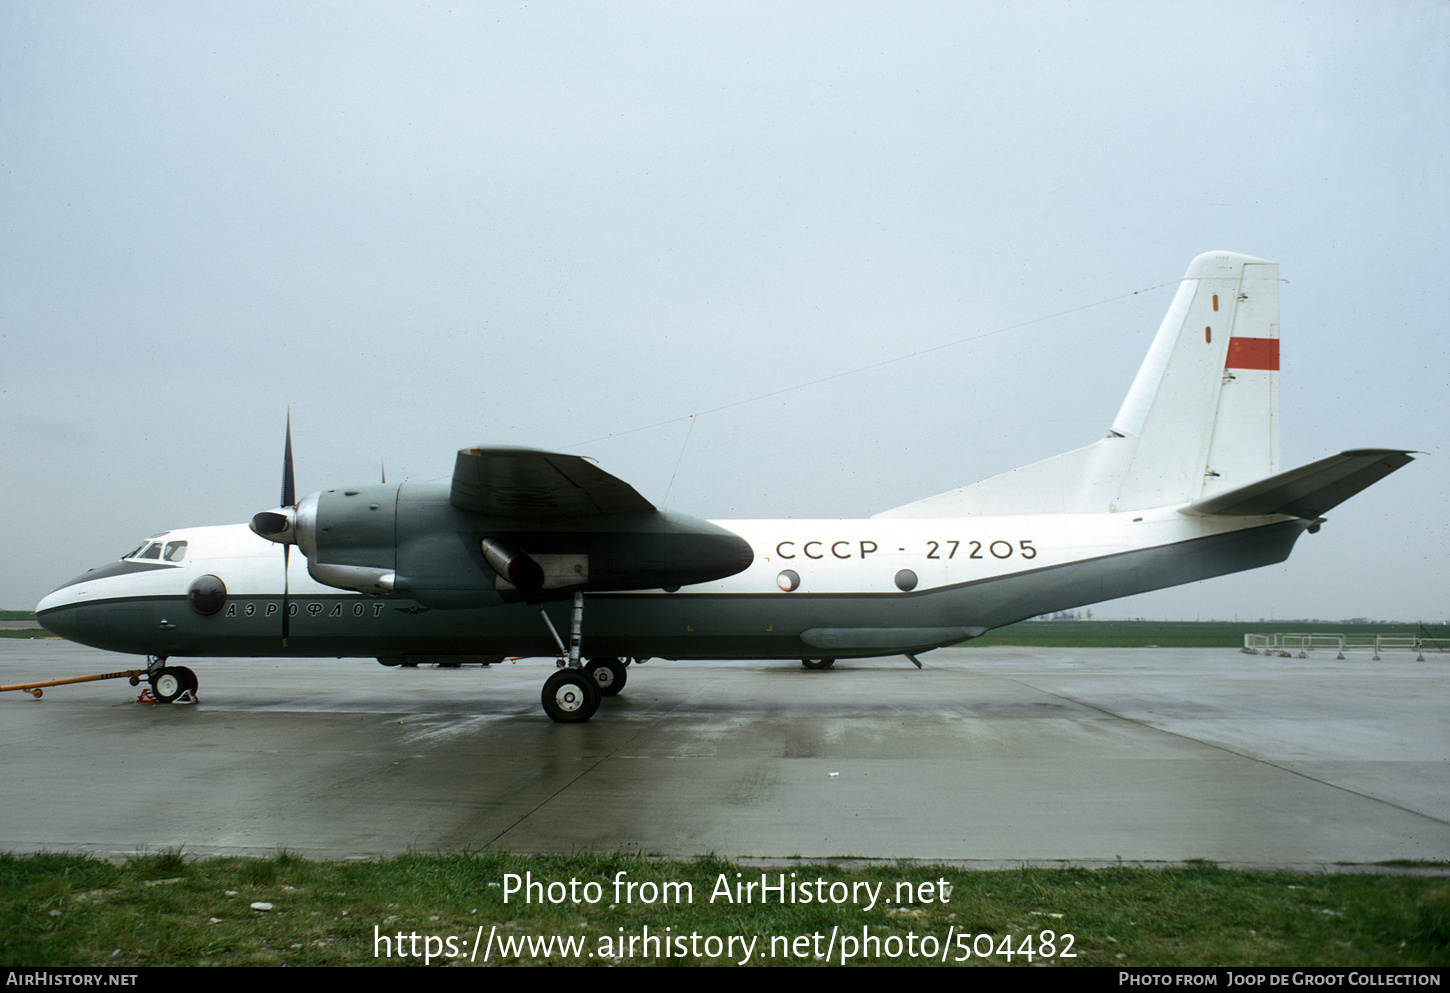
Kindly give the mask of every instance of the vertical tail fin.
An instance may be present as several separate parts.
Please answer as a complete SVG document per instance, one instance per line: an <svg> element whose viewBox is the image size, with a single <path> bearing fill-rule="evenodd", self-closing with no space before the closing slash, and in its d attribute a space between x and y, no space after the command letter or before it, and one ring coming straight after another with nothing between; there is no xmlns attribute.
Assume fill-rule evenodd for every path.
<svg viewBox="0 0 1450 993"><path fill-rule="evenodd" d="M1120 510L1191 501L1271 475L1279 470L1279 419L1278 264L1234 253L1214 252L1199 256L1191 264L1113 426L1114 432L1138 441L1114 504Z"/></svg>
<svg viewBox="0 0 1450 993"><path fill-rule="evenodd" d="M946 517L982 514L1089 513L1183 504L1241 486L1279 471L1278 264L1232 252L1210 252L1193 259L1107 437L1095 444L877 515L883 517Z"/></svg>

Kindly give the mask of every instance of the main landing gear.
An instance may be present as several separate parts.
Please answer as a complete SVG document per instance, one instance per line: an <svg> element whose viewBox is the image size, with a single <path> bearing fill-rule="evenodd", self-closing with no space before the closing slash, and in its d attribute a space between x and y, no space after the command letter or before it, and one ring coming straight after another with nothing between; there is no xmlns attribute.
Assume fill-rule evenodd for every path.
<svg viewBox="0 0 1450 993"><path fill-rule="evenodd" d="M808 670L825 670L833 667L836 660L833 658L825 658L821 659L802 659L802 666Z"/></svg>
<svg viewBox="0 0 1450 993"><path fill-rule="evenodd" d="M627 679L626 662L614 657L595 657L581 664L581 637L583 618L583 592L576 592L573 597L570 644L567 650L543 607L539 606L540 615L560 650L559 669L546 681L541 696L543 708L550 718L560 723L581 723L590 719L597 710L603 697L617 695L624 687Z"/></svg>
<svg viewBox="0 0 1450 993"><path fill-rule="evenodd" d="M153 697L159 703L172 703L183 697L184 694L190 694L194 702L199 682L193 670L185 666L165 667L166 657L150 656L148 660L147 675Z"/></svg>
<svg viewBox="0 0 1450 993"><path fill-rule="evenodd" d="M599 686L591 674L578 667L566 667L558 670L546 681L542 694L543 709L554 721L562 723L581 723L591 718L599 706L602 696Z"/></svg>
<svg viewBox="0 0 1450 993"><path fill-rule="evenodd" d="M620 693L626 684L627 676L626 663L617 658L608 658L596 657L589 660L585 667L585 671L594 677L602 696L614 696Z"/></svg>
<svg viewBox="0 0 1450 993"><path fill-rule="evenodd" d="M591 659L581 668L565 666L557 670L546 682L542 695L543 708L554 721L565 723L576 723L588 720L598 708L602 698L616 695L625 687L627 662L611 657L597 657Z"/></svg>

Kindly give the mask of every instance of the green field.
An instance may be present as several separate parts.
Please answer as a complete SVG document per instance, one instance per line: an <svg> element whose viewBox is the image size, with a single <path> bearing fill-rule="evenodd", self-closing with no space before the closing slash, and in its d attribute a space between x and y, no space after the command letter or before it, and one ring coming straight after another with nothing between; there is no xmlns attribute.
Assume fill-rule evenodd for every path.
<svg viewBox="0 0 1450 993"><path fill-rule="evenodd" d="M0 629L0 638L33 639L48 639L57 637L49 632L37 627L17 629ZM25 621L34 622L34 611L6 610L0 610L0 621Z"/></svg>
<svg viewBox="0 0 1450 993"><path fill-rule="evenodd" d="M75 855L0 856L0 966L56 966L417 964L430 949L436 964L469 964L475 941L492 951L487 964L747 964L744 942L753 938L748 965L922 964L1097 966L1443 966L1450 963L1450 885L1443 879L1409 875L1259 873L1227 870L1202 862L1176 868L1030 869L979 872L902 862L855 870L824 863L755 868L708 856L687 862L650 860L623 854L528 857L494 853L408 856L369 862L312 862L287 853L268 859L197 859L167 852L134 857L120 865ZM734 899L738 884L762 879L816 886L820 900ZM537 883L538 899L526 899L528 882Z"/></svg>

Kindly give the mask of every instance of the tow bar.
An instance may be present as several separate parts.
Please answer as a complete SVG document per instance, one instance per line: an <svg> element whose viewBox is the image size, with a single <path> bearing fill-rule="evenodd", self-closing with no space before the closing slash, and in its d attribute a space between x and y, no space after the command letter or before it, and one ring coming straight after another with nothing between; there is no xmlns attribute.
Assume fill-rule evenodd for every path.
<svg viewBox="0 0 1450 993"><path fill-rule="evenodd" d="M0 686L0 691L20 690L29 693L35 698L40 698L43 694L42 687L119 678L128 678L132 686L138 686L149 670L145 669L137 669L96 675Z"/></svg>

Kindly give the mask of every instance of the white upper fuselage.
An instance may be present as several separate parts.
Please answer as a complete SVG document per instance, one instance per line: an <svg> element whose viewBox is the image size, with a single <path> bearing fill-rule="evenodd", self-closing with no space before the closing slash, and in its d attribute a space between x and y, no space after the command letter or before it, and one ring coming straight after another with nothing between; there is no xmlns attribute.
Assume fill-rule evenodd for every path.
<svg viewBox="0 0 1450 993"><path fill-rule="evenodd" d="M752 594L891 594L921 592L1256 527L1286 518L1281 517L1219 518L1186 515L1173 508L1110 514L984 516L949 519L789 519L723 520L711 522L744 538L756 552L751 566L734 576L673 591L648 591L663 596ZM283 594L282 551L241 524L173 530L153 537L158 543L187 542L179 562L124 560L153 566L147 570L87 579L85 575L46 596L36 608L40 613L71 604L138 597L182 596L197 577L209 574L221 577L232 596L279 596ZM315 594L363 596L319 584L308 574L305 557L291 555L286 586L293 598ZM781 578L786 571L796 573L794 584Z"/></svg>

